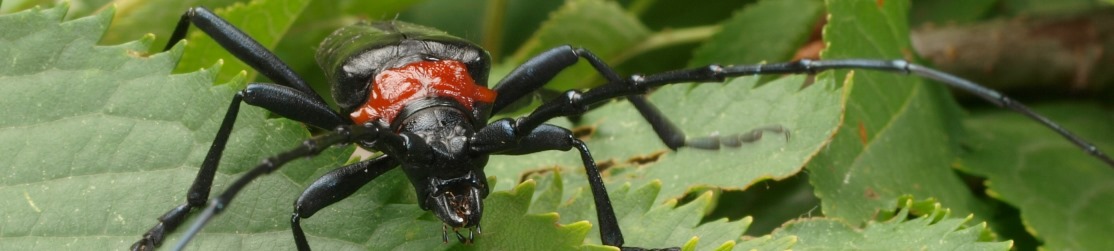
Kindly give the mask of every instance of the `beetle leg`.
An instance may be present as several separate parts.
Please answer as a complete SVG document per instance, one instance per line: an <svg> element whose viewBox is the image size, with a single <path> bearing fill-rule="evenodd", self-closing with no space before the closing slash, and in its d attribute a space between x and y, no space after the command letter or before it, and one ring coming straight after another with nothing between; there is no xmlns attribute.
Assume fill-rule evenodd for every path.
<svg viewBox="0 0 1114 251"><path fill-rule="evenodd" d="M634 82L626 81L600 58L588 50L581 48L575 48L566 45L554 48L537 55L521 65L509 74L493 88L499 95L493 105L493 112L497 112L526 95L539 89L554 78L559 72L577 63L581 57L587 62L610 83L636 84ZM722 145L736 147L740 145L734 143L751 142L760 138L762 132L784 133L788 139L788 130L779 125L755 129L746 133L723 136L711 136L696 138L687 138L683 131L662 114L654 105L648 102L640 92L615 96L625 96L630 101L653 128L658 137L671 149L675 150L682 147L690 147L702 149L718 149ZM565 115L574 116L580 113Z"/></svg>
<svg viewBox="0 0 1114 251"><path fill-rule="evenodd" d="M527 154L549 150L555 150L568 151L574 148L579 151L585 168L596 208L602 244L617 247L623 247L624 239L600 173L592 156L583 142L573 136L569 129L547 124L543 124L535 128L526 135L521 136L515 135L514 121L510 119L503 119L492 123L482 129L471 138L469 143L473 151L479 154L492 154L515 155Z"/></svg>
<svg viewBox="0 0 1114 251"><path fill-rule="evenodd" d="M131 250L152 250L160 245L165 237L165 234L174 230L184 221L192 209L203 207L209 196L214 177L225 147L236 120L240 104L243 98L238 92L233 98L215 138L190 188L187 192L187 202L172 209L159 218L159 222L144 234L142 238L131 246Z"/></svg>
<svg viewBox="0 0 1114 251"><path fill-rule="evenodd" d="M448 241L448 226L447 224L443 224L442 231L442 235L443 243L447 243Z"/></svg>
<svg viewBox="0 0 1114 251"><path fill-rule="evenodd" d="M218 196L210 200L207 206L176 246L176 250L180 250L214 217L228 207L232 200L242 189L257 178L276 170L289 161L318 154L325 149L333 145L344 144L362 141L375 140L384 144L389 144L396 149L403 148L404 140L401 136L392 133L389 129L371 124L364 126L340 126L336 131L318 136L305 141L298 147L263 160L261 164L251 169L228 186L225 191Z"/></svg>
<svg viewBox="0 0 1114 251"><path fill-rule="evenodd" d="M459 230L460 229L454 229L453 231L457 238L459 242L464 243L469 243L467 238L460 233Z"/></svg>
<svg viewBox="0 0 1114 251"><path fill-rule="evenodd" d="M469 228L468 242L466 243L474 243L475 236L474 233L474 228Z"/></svg>
<svg viewBox="0 0 1114 251"><path fill-rule="evenodd" d="M310 96L318 102L324 103L323 99L299 76L287 65L271 52L245 33L204 7L193 7L183 14L169 40L166 50L185 37L191 23L208 35L230 53L263 75L279 84L293 88Z"/></svg>
<svg viewBox="0 0 1114 251"><path fill-rule="evenodd" d="M300 225L300 219L312 217L317 211L346 198L353 194L366 184L374 179L398 166L397 160L386 155L382 155L376 158L359 162L333 170L319 178L306 188L294 204L295 209L291 218L292 232L298 249L303 251L310 250L305 234Z"/></svg>

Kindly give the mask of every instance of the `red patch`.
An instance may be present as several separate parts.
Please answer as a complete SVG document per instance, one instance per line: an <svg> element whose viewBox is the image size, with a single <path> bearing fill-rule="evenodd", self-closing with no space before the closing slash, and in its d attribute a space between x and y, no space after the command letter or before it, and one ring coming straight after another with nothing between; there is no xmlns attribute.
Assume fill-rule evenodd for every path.
<svg viewBox="0 0 1114 251"><path fill-rule="evenodd" d="M876 0L876 3L877 7L882 8L884 6L885 2L884 0Z"/></svg>
<svg viewBox="0 0 1114 251"><path fill-rule="evenodd" d="M380 119L389 124L409 101L429 97L446 97L453 98L467 109L473 109L474 102L492 103L496 97L496 93L484 86L477 85L468 73L465 65L459 61L449 60L421 61L396 68L383 71L375 77L367 102L349 115L356 124L363 124L369 121Z"/></svg>

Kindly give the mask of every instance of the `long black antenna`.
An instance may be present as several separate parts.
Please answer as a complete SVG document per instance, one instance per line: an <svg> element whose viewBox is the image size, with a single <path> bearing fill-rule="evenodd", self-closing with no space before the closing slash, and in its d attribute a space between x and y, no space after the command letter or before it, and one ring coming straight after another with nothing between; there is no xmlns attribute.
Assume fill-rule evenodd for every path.
<svg viewBox="0 0 1114 251"><path fill-rule="evenodd" d="M289 161L318 154L325 149L331 146L356 142L362 140L378 140L387 144L402 144L401 137L389 131L391 130L368 124L368 126L342 126L332 132L306 140L298 147L292 150L281 153L273 157L265 159L261 163L233 182L221 195L211 199L208 205L175 246L172 250L182 250L214 216L222 212L240 191L243 188L257 178L277 170Z"/></svg>
<svg viewBox="0 0 1114 251"><path fill-rule="evenodd" d="M619 97L643 94L652 88L670 84L693 82L720 82L729 77L768 74L813 74L823 71L837 69L857 69L896 72L921 76L976 95L997 106L1016 111L1037 121L1059 134L1089 154L1114 167L1114 160L1091 143L1077 136L1051 120L1033 111L1026 106L998 92L959 77L902 60L845 59L841 60L803 60L792 62L768 64L728 66L711 65L695 68L679 70L644 76L635 75L628 79L613 80L606 84L583 92L570 91L557 102L546 102L532 113L517 120L517 130L527 132L554 117L576 115L585 111L581 107Z"/></svg>

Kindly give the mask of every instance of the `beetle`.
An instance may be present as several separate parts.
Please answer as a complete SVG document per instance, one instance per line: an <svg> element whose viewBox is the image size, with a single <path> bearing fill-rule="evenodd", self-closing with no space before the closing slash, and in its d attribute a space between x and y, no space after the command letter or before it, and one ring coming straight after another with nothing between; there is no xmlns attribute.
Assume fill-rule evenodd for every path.
<svg viewBox="0 0 1114 251"><path fill-rule="evenodd" d="M1039 121L1106 163L1114 165L1113 160L1093 146L1006 96L954 76L900 60L860 60L802 61L758 65L724 66L715 65L648 75L635 75L624 78L587 49L564 46L545 51L520 66L492 88L486 86L491 60L485 50L471 43L430 28L398 21L361 23L339 29L323 41L316 58L333 84L332 96L341 111L333 111L298 75L255 41L205 8L195 7L184 13L167 47L182 39L191 24L202 30L236 56L277 84L254 83L235 95L211 147L187 196L187 202L168 211L132 248L141 251L159 246L166 233L175 230L195 208L205 208L178 245L179 249L213 217L227 207L237 193L251 181L282 166L287 161L314 154L335 144L351 143L386 154L336 169L314 181L297 200L291 222L295 242L300 250L310 249L299 221L348 196L383 173L400 166L414 187L420 207L443 221L442 239L447 241L449 227L460 242L472 242L481 230L479 223L483 215L483 199L490 193L483 169L490 154L518 155L548 150L578 151L588 175L604 244L634 250L640 248L626 247L599 171L587 146L567 129L544 123L555 117L580 115L592 104L621 97L633 103L668 148L718 149L721 145L732 146L759 140L765 133L788 134L788 129L778 125L756 128L742 134L689 138L641 95L658 86L689 82L720 82L729 77L758 74L807 73L846 68L891 71L927 77L977 95L997 105L1015 110ZM241 103L259 106L287 118L319 128L336 130L306 141L301 147L266 160L236 181L223 193L208 201L212 181ZM588 61L609 83L586 91L571 90L522 117L501 119L488 123L491 114L542 87L559 72L581 60ZM457 231L462 228L469 230L467 236Z"/></svg>

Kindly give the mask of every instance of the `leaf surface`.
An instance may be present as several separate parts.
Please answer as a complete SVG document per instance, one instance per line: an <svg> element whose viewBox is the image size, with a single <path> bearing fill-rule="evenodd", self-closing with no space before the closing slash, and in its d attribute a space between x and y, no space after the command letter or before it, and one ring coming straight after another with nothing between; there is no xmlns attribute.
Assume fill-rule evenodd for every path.
<svg viewBox="0 0 1114 251"><path fill-rule="evenodd" d="M1045 248L1056 250L1100 250L1114 247L1114 241L1107 237L1106 233L1114 232L1114 217L1105 212L1114 206L1114 171L1107 165L1081 151L1074 145L1048 129L1017 114L1001 111L982 111L964 121L972 136L966 141L972 151L963 155L958 165L960 169L986 178L987 194L1018 208L1027 230L1043 241ZM1034 108L1040 113L1049 115L1051 119L1060 123L1073 132L1079 132L1082 138L1089 139L1101 149L1114 149L1114 133L1109 129L1114 127L1114 117L1110 111L1092 104L1051 104Z"/></svg>
<svg viewBox="0 0 1114 251"><path fill-rule="evenodd" d="M844 121L832 143L809 166L811 182L822 202L823 213L827 216L841 218L855 224L866 222L881 208L894 204L899 196L910 194L915 197L936 198L944 205L959 214L985 215L987 208L972 195L950 167L957 145L952 138L958 135L957 117L962 116L940 86L925 83L919 78L889 73L864 71L854 71L855 88L850 95ZM899 59L910 57L902 53L911 52L905 15L909 6L907 1L828 1L829 23L824 32L828 46L822 57L826 59L860 58ZM839 70L836 75L850 74L845 70Z"/></svg>
<svg viewBox="0 0 1114 251"><path fill-rule="evenodd" d="M795 235L799 241L797 245L793 246L793 250L1009 250L1012 244L1008 241L988 242L989 231L985 223L972 226L965 226L973 217L961 219L949 217L950 211L942 208L939 203L923 202L914 202L905 196L898 205L896 213L888 213L892 217L869 223L863 229L856 229L839 220L827 219L807 219L791 222L776 231L773 236L782 236ZM918 216L912 219L911 211L919 209L914 205L929 203L927 210L918 212Z"/></svg>
<svg viewBox="0 0 1114 251"><path fill-rule="evenodd" d="M1 249L68 249L76 246L95 249L119 249L129 246L167 210L181 204L234 91L226 84L211 86L217 66L199 72L176 75L169 74L184 47L178 46L167 53L144 56L152 38L115 46L94 46L113 14L110 10L93 17L59 23L66 10L65 6L44 10L38 9L0 17L0 27L19 27L2 39L12 50L0 51L0 57L11 59L2 75L3 104L11 108L0 126L5 176L0 181L0 196L20 203L5 203ZM440 243L440 222L415 204L411 187L400 172L390 172L348 199L319 212L303 224L312 242L319 249L361 250L384 244L394 248L446 249L459 247ZM191 249L294 249L288 222L294 199L315 178L347 161L353 147L333 148L316 157L291 163L278 173L256 180L189 244ZM486 203L490 213L503 216L486 218L484 238L492 240L482 247L502 249L532 245L543 247L578 247L589 227L583 223L557 228L555 215L525 215L532 189L528 186L508 192L495 192ZM212 190L221 192L226 184L262 159L295 146L310 136L303 125L284 119L269 119L261 108L242 108ZM540 241L529 238L540 232L554 237ZM170 235L164 245L176 243L180 232ZM528 227L534 231L517 231L514 226ZM62 100L66 102L34 102L43 100Z"/></svg>
<svg viewBox="0 0 1114 251"><path fill-rule="evenodd" d="M654 90L648 98L691 137L734 134L769 125L784 125L792 134L765 133L762 139L735 149L669 151L627 101L607 102L574 122L561 118L548 122L580 131L597 161L605 167L604 176L629 244L638 246L714 250L850 249L856 247L911 249L1009 247L1001 242L990 242L980 219L1000 217L1004 207L982 205L993 198L1017 207L1026 228L1052 249L1109 249L1104 209L1113 196L1103 186L1110 173L1059 138L1027 120L980 115L966 123L970 136L962 133L961 115L941 88L891 73L836 71L809 78L798 76L741 77L723 83L679 84ZM123 249L132 243L168 209L181 204L233 95L249 76L216 77L219 71L241 72L225 55L225 66L207 55L180 75L171 71L193 40L166 53L149 54L165 45L151 36L119 45L96 46L97 41L126 41L152 31L168 33L182 10L139 11L147 2L94 11L103 1L74 1L75 8L38 9L0 17L0 122L0 197L9 201L0 207L0 250ZM516 52L494 66L493 80L536 53L564 43L585 47L614 62L639 62L618 65L621 74L638 73L638 64L747 64L788 60L825 9L831 13L825 58L910 58L904 24L905 1L829 1L826 8L811 0L763 0L739 10L705 35L666 42L680 46L656 49L693 54L693 60L664 57L635 48L683 29L636 16L643 7L596 0L574 0L559 7L531 34L508 35L506 41L526 39L525 45L503 44L504 52ZM400 171L387 173L350 197L302 221L313 247L320 250L516 250L520 249L601 250L595 210L578 153L551 151L521 156L494 156L486 168L494 191L485 201L484 231L473 246L441 242L441 222L417 206L411 185ZM191 249L294 249L289 228L291 204L309 182L350 161L352 147L340 147L290 165L253 183L191 243ZM259 36L310 80L316 77L311 50L330 29L362 19L390 18L414 1L370 2L342 1L285 5L263 0L220 14L242 19L284 15ZM760 181L794 176L809 178L823 201L823 215L809 206L788 212L810 212L772 235L740 236L767 215L725 220L704 216L714 207L730 204L715 195L721 188L763 192ZM259 108L244 106L215 182L215 192L261 160L295 146L310 136L303 124L274 117ZM1109 150L1109 124L1094 118L1109 118L1109 112L1086 106L1046 107L1055 119ZM600 75L582 61L561 76L555 89L598 85ZM934 198L966 219L902 203L904 194ZM954 168L987 178L989 197L980 197L956 176ZM896 203L927 219L886 218ZM152 28L130 28L121 36L109 22L115 16L114 25L149 21ZM65 13L97 13L94 17L76 18ZM760 205L772 211L793 205ZM167 246L178 240L180 234L171 234Z"/></svg>
<svg viewBox="0 0 1114 251"><path fill-rule="evenodd" d="M224 85L211 87L213 75L219 67L189 74L171 75L170 71L182 53L181 45L163 54L145 55L154 37L114 46L95 46L113 14L111 9L93 16L60 23L66 10L66 5L51 9L37 9L0 17L0 26L5 27L4 50L1 56L9 65L0 77L5 97L2 102L8 109L0 129L0 141L6 142L1 165L6 171L0 190L3 198L20 199L2 212L7 249L61 249L72 246L95 249L118 249L129 245L166 210L184 201L185 190L191 182L221 119L225 109L234 91ZM244 190L245 196L223 216L233 219L251 215L260 219L217 221L208 230L216 233L239 227L251 231L272 231L283 226L289 210L248 210L257 205L276 205L272 208L289 207L289 200L274 200L269 198L287 198L301 190L298 184L322 166L330 166L346 159L351 149L334 149L313 160L296 163L282 172L288 179L269 179L256 183L257 189ZM260 109L244 109L218 172L215 190L221 190L231 174L241 172L270 155L296 144L308 135L302 125L285 120L272 120ZM79 237L74 241L55 241L61 237ZM250 241L253 237L233 235L237 240ZM197 243L206 243L207 232Z"/></svg>

